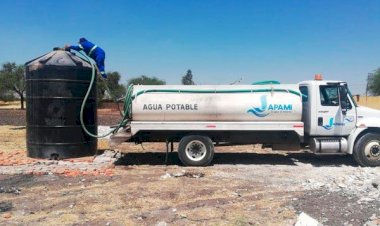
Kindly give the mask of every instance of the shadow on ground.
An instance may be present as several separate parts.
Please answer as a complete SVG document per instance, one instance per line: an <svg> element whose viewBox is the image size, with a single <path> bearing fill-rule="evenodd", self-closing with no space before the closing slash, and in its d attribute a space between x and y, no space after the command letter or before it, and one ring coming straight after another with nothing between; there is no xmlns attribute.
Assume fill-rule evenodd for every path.
<svg viewBox="0 0 380 226"><path fill-rule="evenodd" d="M252 164L259 165L263 164L268 165L294 165L298 162L306 164L311 164L316 167L323 166L340 166L344 165L349 166L358 166L356 164L350 155L336 155L318 156L310 153L293 153L285 155L277 154L244 153L215 153L212 163L214 165L220 165L225 164L233 165L240 164L247 165ZM127 153L114 164L118 165L165 165L165 153L159 152L146 152L144 153ZM169 153L167 165L181 165L176 152Z"/></svg>

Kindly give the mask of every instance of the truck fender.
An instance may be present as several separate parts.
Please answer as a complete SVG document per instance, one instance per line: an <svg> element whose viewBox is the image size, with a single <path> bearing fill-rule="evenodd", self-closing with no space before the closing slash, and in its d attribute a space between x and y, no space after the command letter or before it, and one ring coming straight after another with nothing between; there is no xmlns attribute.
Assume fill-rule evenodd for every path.
<svg viewBox="0 0 380 226"><path fill-rule="evenodd" d="M364 134L372 132L380 133L380 128L366 127L362 127L364 128L357 128L349 135L348 140L348 148L347 153L352 155L356 140Z"/></svg>

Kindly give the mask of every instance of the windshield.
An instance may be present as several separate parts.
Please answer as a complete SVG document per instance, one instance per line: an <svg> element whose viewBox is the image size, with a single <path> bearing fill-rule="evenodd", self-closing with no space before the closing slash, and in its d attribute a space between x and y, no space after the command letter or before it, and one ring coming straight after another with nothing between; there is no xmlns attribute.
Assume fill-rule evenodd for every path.
<svg viewBox="0 0 380 226"><path fill-rule="evenodd" d="M354 98L353 97L353 96L348 88L347 84L345 82L344 87L346 88L347 92L350 97L350 98L353 103L355 107L359 107L358 106Z"/></svg>

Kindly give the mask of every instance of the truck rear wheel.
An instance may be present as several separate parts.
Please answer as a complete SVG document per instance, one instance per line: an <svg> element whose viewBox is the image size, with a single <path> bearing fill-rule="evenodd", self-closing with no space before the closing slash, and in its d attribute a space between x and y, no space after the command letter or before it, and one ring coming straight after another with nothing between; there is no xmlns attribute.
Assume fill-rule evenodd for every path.
<svg viewBox="0 0 380 226"><path fill-rule="evenodd" d="M380 166L380 134L372 133L368 133L359 138L355 144L353 154L355 159L359 165L369 167L373 167Z"/></svg>
<svg viewBox="0 0 380 226"><path fill-rule="evenodd" d="M210 164L213 158L214 154L214 146L211 139L209 137L197 135L189 135L191 136L186 136L182 138L179 144L178 151L178 155L180 160L184 165L189 166L206 166Z"/></svg>

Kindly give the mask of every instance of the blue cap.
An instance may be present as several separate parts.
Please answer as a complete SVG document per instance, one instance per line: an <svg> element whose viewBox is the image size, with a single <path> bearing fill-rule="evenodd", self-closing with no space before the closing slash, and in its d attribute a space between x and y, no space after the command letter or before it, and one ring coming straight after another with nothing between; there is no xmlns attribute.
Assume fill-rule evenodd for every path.
<svg viewBox="0 0 380 226"><path fill-rule="evenodd" d="M87 39L83 37L79 39L79 42L86 42L87 40Z"/></svg>

